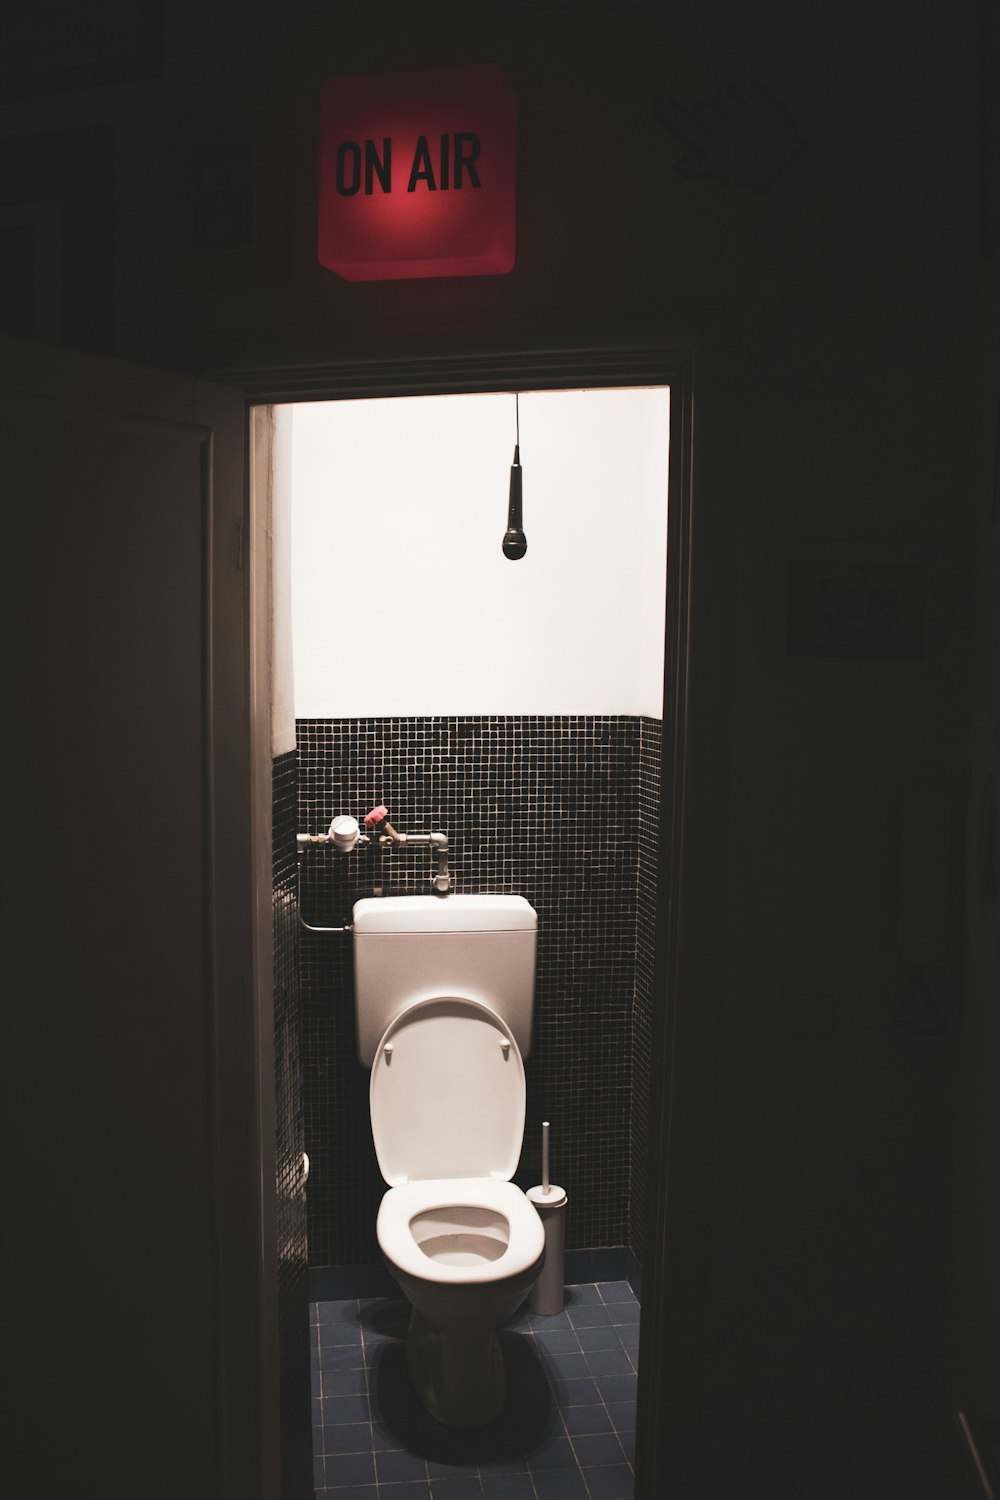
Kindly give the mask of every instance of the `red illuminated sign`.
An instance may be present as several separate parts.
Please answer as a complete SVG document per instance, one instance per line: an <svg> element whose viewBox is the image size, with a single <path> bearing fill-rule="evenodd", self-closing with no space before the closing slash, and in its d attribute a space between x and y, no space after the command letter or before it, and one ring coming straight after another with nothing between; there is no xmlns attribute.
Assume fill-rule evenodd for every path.
<svg viewBox="0 0 1000 1500"><path fill-rule="evenodd" d="M515 182L516 100L501 69L486 65L466 69L392 76L330 78L322 85L318 257L323 265L351 281L504 274L513 268L515 256Z"/></svg>

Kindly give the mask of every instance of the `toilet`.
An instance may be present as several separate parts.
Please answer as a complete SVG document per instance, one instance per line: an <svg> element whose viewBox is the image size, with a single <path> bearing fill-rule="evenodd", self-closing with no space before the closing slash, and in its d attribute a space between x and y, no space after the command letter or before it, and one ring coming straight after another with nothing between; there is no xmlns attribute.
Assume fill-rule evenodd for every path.
<svg viewBox="0 0 1000 1500"><path fill-rule="evenodd" d="M387 1267L412 1306L405 1355L413 1384L425 1408L439 1421L453 1427L482 1426L499 1416L505 1401L505 1369L496 1329L523 1302L540 1273L545 1253L541 1217L513 1181L523 1141L525 1110L524 1058L530 1049L538 918L522 896L446 896L365 898L354 905L353 922L358 1050L361 1063L370 1069L370 1116L377 1161L388 1190L381 1201L375 1230Z"/></svg>

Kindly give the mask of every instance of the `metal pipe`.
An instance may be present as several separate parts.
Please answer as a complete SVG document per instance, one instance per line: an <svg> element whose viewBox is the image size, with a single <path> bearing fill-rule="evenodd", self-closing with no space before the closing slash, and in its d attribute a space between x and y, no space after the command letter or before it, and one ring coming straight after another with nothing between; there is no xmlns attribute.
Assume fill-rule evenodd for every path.
<svg viewBox="0 0 1000 1500"><path fill-rule="evenodd" d="M320 935L349 933L353 931L353 924L349 923L342 926L318 926L307 923L301 915L301 908L298 912L298 919L300 927L307 932Z"/></svg>
<svg viewBox="0 0 1000 1500"><path fill-rule="evenodd" d="M380 833L374 841L370 834L359 834L355 847L365 846L377 842L384 846L395 844L417 847L432 847L447 851L448 847L448 838L445 833L436 831L424 834L412 834L400 833L385 824L391 831L387 833ZM298 850L316 846L340 847L328 833L312 834L298 833L296 837Z"/></svg>
<svg viewBox="0 0 1000 1500"><path fill-rule="evenodd" d="M314 834L316 835L297 833L296 838L298 852L309 847L324 845L340 849L335 840L329 833ZM356 842L355 847L365 846L372 842L368 834L359 834Z"/></svg>

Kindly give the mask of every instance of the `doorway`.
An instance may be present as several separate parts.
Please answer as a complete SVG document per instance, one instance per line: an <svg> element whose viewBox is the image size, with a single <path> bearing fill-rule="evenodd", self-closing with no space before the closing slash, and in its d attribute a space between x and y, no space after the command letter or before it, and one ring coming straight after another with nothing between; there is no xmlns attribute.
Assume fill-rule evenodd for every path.
<svg viewBox="0 0 1000 1500"><path fill-rule="evenodd" d="M387 689L385 683L386 674L377 661L348 662L347 658L352 642L356 651L363 640L367 646L365 627L375 620L383 637L392 638L394 629L396 647L398 655L400 615L392 611L385 603L386 596L402 596L405 612L401 619L413 621L418 613L433 624L435 609L441 620L455 620L469 624L470 617L467 605L455 606L455 589L451 590L452 613L448 614L449 594L448 579L454 579L457 563L446 555L436 578L428 573L427 559L411 558L412 548L402 548L403 556L398 555L388 541L382 544L356 537L351 545L345 547L329 546L311 549L313 557L325 554L331 558L329 569L325 576L328 593L341 608L342 616L352 622L351 641L344 643L344 651L337 652L336 642L327 644L326 661L334 664L329 674L342 695L336 706L341 712L332 712L322 700L322 693L304 706L314 711L301 714L295 709L291 720L299 719L309 741L309 758L314 766L332 759L353 761L356 771L359 758L358 724L364 723L359 735L366 743L369 760L368 767L352 782L354 801L363 794L362 782L370 782L373 801L391 795L385 784L386 767L390 767L403 799L390 809L401 826L413 826L410 820L426 815L428 792L433 802L435 794L434 787L443 780L450 781L455 794L449 803L437 794L437 805L447 809L446 817L454 823L456 815L460 816L460 806L474 800L478 805L478 812L496 817L498 811L508 813L519 804L515 794L511 800L512 790L503 775L496 777L497 760L513 750L514 755L527 760L529 775L532 763L541 769L552 792L547 806L544 801L529 807L525 824L537 826L539 821L562 822L564 835L561 841L557 836L547 856L558 860L560 852L574 856L583 848L588 836L593 842L593 810L586 809L587 817L581 819L577 808L572 819L567 824L565 801L560 798L559 782L560 768L555 764L553 746L566 734L568 720L573 719L577 740L577 759L568 774L590 779L592 789L603 785L617 796L620 792L620 784L614 780L624 758L634 757L634 779L632 783L637 794L642 787L647 798L645 816L634 818L636 841L640 836L640 829L650 832L649 799L652 795L653 807L663 805L668 812L670 805L670 786L665 787L666 797L660 794L648 772L651 755L659 773L662 755L658 722L655 739L650 732L643 738L642 718L653 719L653 714L634 716L640 721L635 727L620 723L629 718L628 713L614 713L614 709L627 709L629 705L623 702L573 702L572 692L560 699L548 698L548 705L556 709L591 708L593 713L544 713L544 700L518 703L476 698L476 690L480 685L473 682L471 697L467 690L470 683L469 658L467 654L465 671L453 669L450 691L454 694L456 683L461 685L459 700L433 697L439 686L432 682L429 698L427 680L421 684L422 698L414 699L411 688L419 666L419 656L411 659L410 670L401 675L404 683L402 691L397 683L394 699L391 683ZM503 438L489 460L495 471L493 489L500 497L500 504L480 502L467 506L467 512L487 511L493 529L487 529L495 546L490 549L495 552L500 571L499 586L520 590L516 596L525 612L530 612L530 602L524 599L526 584L518 579L531 562L545 555L547 537L546 526L553 518L545 515L539 488L533 488L533 478L545 472L545 464L540 449L544 446L541 442L534 450L536 465L532 467L533 444L529 439L532 421L544 410L546 401L553 402L560 393L537 380L537 372L529 372L529 377L515 382L526 394L521 400L521 460L525 467L525 528L529 538L529 560L516 566L500 558L499 539L503 529L506 488L506 467L510 460L514 437L513 396L508 392L487 396L467 390L457 399L458 406L463 406L467 419L471 405L493 402L508 413L502 424ZM658 942L663 936L658 916L662 916L665 906L663 895L664 881L670 878L670 865L664 866L660 895L654 894L647 913L648 923L641 944L644 953L645 979L648 990L657 982L654 973L655 966L663 957L657 957ZM311 892L305 899L319 899L320 904L326 906L325 920L333 920L334 912L329 909L340 901L341 910L337 914L338 921L346 915L342 905L349 890L343 879L343 863L338 871L312 871L313 878L305 883ZM487 845L485 854L472 835L470 830L466 830L465 846L469 857L466 873L466 889L496 889L496 875L490 864L490 839L480 840ZM330 818L340 812L350 812L360 816L368 809L360 806L334 806L329 804L330 784L328 778L314 776L312 784L317 796L313 805L306 798L306 806L314 806L317 828L310 831L320 831L320 822L324 830ZM366 1085L367 1079L354 1061L352 1045L347 1048L347 1063L353 1084L346 1084L350 1118L359 1117L363 1127L362 1136L367 1137L366 1089L362 1089L357 1081ZM350 1221L354 1216L358 1220L353 1226L348 1222L348 1240L354 1233L354 1243L360 1243L355 1230L369 1231L374 1222L374 1210L369 1214L364 1192L347 1199L347 1213L340 1216ZM437 485L443 485L442 474L453 462L455 444L430 443L422 456L424 466L431 465ZM533 719L531 743L510 744L511 720L517 717L514 711L519 707L528 710L534 709L535 713L522 715ZM409 515L398 518L396 527L387 528L389 539L399 534L399 518L406 527L417 521L442 523L443 518L440 514L436 517L419 502L411 503ZM485 608L482 615L491 620L502 643L505 629L508 637L516 632L517 620L511 621L510 614L501 610ZM405 399L399 404L410 409L410 415L419 416L421 426L428 431L434 424L428 419L432 403L422 396ZM288 717L290 702L287 692L282 686L279 673L271 677L270 688L271 704ZM578 398L601 393L612 400L628 393L615 388L616 383L605 376L603 381L594 381L596 391L575 390L571 394ZM618 661L620 678L630 665L634 666L634 654L623 648L617 638L614 647L605 653L610 661ZM595 586L592 582L583 589L591 621L600 613L594 607L595 599L607 604L616 590L609 584L603 599L599 593L595 595ZM638 1114L634 1113L631 1127L634 1139L637 1135L645 1145L649 1113L646 1101L642 1100ZM343 957L331 954L325 959L315 959L321 968L326 964L324 983L332 982L336 989L338 966L343 964ZM313 1169L313 1183L318 1187L323 1175L335 1175L335 1167L331 1173L332 1164L322 1162L323 1150L321 1145L319 1152L312 1152ZM621 530L625 523L620 502L616 507L613 497L613 486L608 484L609 500L607 511L607 523ZM366 407L385 407L389 404L383 399L356 402L355 396L339 408L341 417L350 407L355 417ZM493 774L488 786L481 785L474 775L470 777L468 767L476 763L493 766ZM313 405L305 409L306 425L316 428L320 421L321 405ZM676 691L678 677L671 677L670 634L668 630L668 648L667 671L668 693ZM460 648L468 654L470 632L468 628L456 632ZM272 614L277 634L277 649L287 650L287 641L281 645L280 610ZM659 628L659 643L663 641L662 612L663 592L662 571L659 586L660 623ZM672 434L684 431L680 421L680 410L676 410L671 421ZM313 673L313 692L317 681L322 682L324 653L320 649L317 656L321 662L319 674ZM595 658L593 639L584 645L581 657ZM657 686L663 683L663 663L662 654L653 674L658 680ZM281 462L276 466L272 461L269 466L270 477L280 482ZM408 460L413 469L421 466L421 456L408 451ZM280 552L281 540L275 527L268 541ZM450 536L438 537L438 550L447 554ZM683 630L676 630L673 644L675 675L678 639L683 639ZM646 563L657 550L658 543L641 553L641 560ZM641 392L647 397L653 394L659 382L650 381ZM530 1137L526 1141L525 1157L529 1166L533 1165L531 1144ZM671 491L680 491L682 475L671 477ZM454 785L456 769L459 765L464 769L460 788ZM311 921L322 921L324 914L314 908L309 915ZM647 1051L643 1063L648 1075L650 1035L647 1027ZM603 556L604 563L610 567L608 539L606 535ZM331 757L332 744L329 738L330 733L338 736L336 750ZM424 731L422 737L416 733L415 723L422 720ZM509 855L505 867L508 883L512 880ZM420 595L418 610L413 604L411 590ZM599 891L607 887L608 882L598 879L595 887ZM502 651L491 659L495 676L497 659L502 659ZM654 860L658 841L654 834L651 853ZM638 887L638 882L628 894L634 901ZM661 388L658 393L666 401L669 391ZM578 757L581 743L585 748L583 761ZM630 1077L625 1084L626 1093L630 1092L632 1081ZM532 528L532 496L534 496L534 534ZM382 1191L378 1179L375 1202ZM432 668L422 675L433 680ZM666 499L666 478L664 474L662 488ZM512 709L511 713L495 712L505 707ZM619 605L618 616L629 612ZM641 775L639 766L644 752L645 758ZM271 639L269 650L275 651L275 640ZM627 602L630 606L636 603L635 597L630 597ZM587 533L586 517L580 531ZM538 633L536 626L532 639L537 643ZM410 631L408 646L417 632ZM572 857L566 863L571 868L576 860ZM355 584L360 584L360 593L352 590ZM350 393L345 390L336 393L343 397ZM600 672L592 672L590 686L594 679ZM675 587L673 598L682 597ZM662 1046L662 1034L654 1045ZM258 412L256 416L259 422L265 414ZM636 596L642 591L634 588L632 596ZM272 410L269 418L273 421L276 413ZM607 919L610 914L606 909L602 915ZM578 542L578 535L571 538L574 544ZM461 711L448 713L449 707ZM525 653L522 645L520 653L522 660ZM498 528L497 536L492 538L492 532ZM484 797L491 797L493 802L487 803ZM674 774L679 766L673 761ZM630 461L635 455L628 449ZM518 652L511 652L512 656L517 660ZM640 1213L639 1238L642 1233ZM552 534L559 536L558 526ZM540 424L534 431L543 431ZM508 799L504 801L505 785ZM318 1223L322 1216L314 1215ZM413 385L419 386L420 381L413 381ZM490 691L496 692L495 682ZM589 821L591 827L581 826ZM567 1017L561 1016L560 1025ZM664 408L665 423L668 414ZM662 568L662 550L659 560ZM602 707L606 710L602 713L597 711ZM421 702L427 706L420 710ZM299 809L304 806L300 798ZM592 1088L589 1096L595 1097ZM462 545L469 545L466 538ZM636 1129L639 1119L642 1125ZM642 571L637 565L636 573ZM331 726L336 719L336 728ZM365 752L360 752L362 761ZM497 856L503 859L502 851ZM403 810L397 813L397 806Z"/></svg>

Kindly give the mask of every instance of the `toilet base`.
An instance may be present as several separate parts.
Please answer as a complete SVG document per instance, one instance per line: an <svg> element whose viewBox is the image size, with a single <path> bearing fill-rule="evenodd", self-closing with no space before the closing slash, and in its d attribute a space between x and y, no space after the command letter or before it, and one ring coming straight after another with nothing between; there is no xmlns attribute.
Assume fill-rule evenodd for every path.
<svg viewBox="0 0 1000 1500"><path fill-rule="evenodd" d="M414 1308L411 1315L405 1346L407 1364L412 1382L422 1405L438 1421L450 1427L469 1428L485 1425L500 1416L505 1401L506 1381L503 1354L495 1331L479 1330L468 1335L436 1326Z"/></svg>

